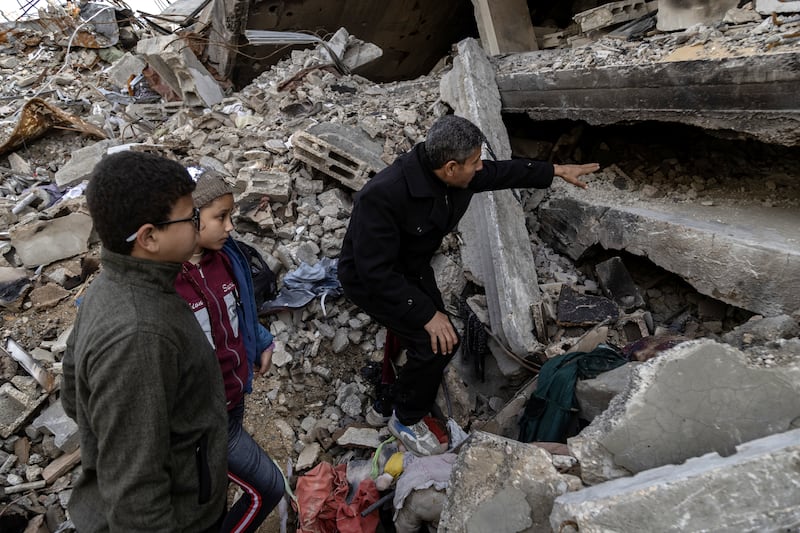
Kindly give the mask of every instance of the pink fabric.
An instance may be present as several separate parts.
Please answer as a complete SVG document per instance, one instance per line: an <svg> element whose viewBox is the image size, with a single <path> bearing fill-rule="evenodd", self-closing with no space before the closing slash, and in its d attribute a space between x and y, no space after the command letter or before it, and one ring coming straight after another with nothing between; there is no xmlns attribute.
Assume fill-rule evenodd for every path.
<svg viewBox="0 0 800 533"><path fill-rule="evenodd" d="M362 518L360 512L379 500L379 495L373 479L367 479L361 482L350 504L345 503L349 488L346 476L346 464L335 467L328 463L322 462L298 479L295 493L297 500L295 507L299 517L298 533L375 533L379 519L377 510Z"/></svg>

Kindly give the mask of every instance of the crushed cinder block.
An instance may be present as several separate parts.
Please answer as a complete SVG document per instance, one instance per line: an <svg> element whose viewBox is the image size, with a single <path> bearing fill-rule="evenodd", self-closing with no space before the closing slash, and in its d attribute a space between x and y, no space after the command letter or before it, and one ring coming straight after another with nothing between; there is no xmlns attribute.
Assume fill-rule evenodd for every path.
<svg viewBox="0 0 800 533"><path fill-rule="evenodd" d="M577 293L570 286L564 285L560 293L557 308L557 323L562 326L589 326L600 323L608 319L616 319L619 315L619 308L616 303L604 297Z"/></svg>
<svg viewBox="0 0 800 533"><path fill-rule="evenodd" d="M644 306L644 301L639 290L620 257L613 257L596 265L595 270L597 274L599 283L605 295L613 300L623 309L627 311Z"/></svg>
<svg viewBox="0 0 800 533"><path fill-rule="evenodd" d="M55 436L55 445L60 449L66 453L70 453L78 447L79 443L78 426L65 412L60 399L52 404L32 422L32 426L36 429Z"/></svg>
<svg viewBox="0 0 800 533"><path fill-rule="evenodd" d="M7 382L0 386L0 437L5 439L17 431L25 421L41 404L49 396L45 394L33 397L21 391L11 384Z"/></svg>
<svg viewBox="0 0 800 533"><path fill-rule="evenodd" d="M274 170L269 172L245 167L241 169L237 177L239 181L245 180L247 184L245 191L237 198L238 204L247 206L259 205L266 196L270 202L276 202L285 203L289 200L291 193L291 186L292 180L290 175L285 172L278 172Z"/></svg>
<svg viewBox="0 0 800 533"><path fill-rule="evenodd" d="M637 19L657 10L659 2L655 1L647 2L643 0L623 0L619 1L607 3L601 6L581 12L573 16L573 20L579 25L581 33L610 26Z"/></svg>
<svg viewBox="0 0 800 533"><path fill-rule="evenodd" d="M648 318L647 313L640 310L634 313L620 317L617 323L617 328L622 330L628 344L648 336L651 334L648 323Z"/></svg>
<svg viewBox="0 0 800 533"><path fill-rule="evenodd" d="M305 131L298 131L291 136L290 140L296 158L331 177L353 190L359 191L370 177L387 166L381 159L382 148L362 130L333 123L322 123L312 127Z"/></svg>

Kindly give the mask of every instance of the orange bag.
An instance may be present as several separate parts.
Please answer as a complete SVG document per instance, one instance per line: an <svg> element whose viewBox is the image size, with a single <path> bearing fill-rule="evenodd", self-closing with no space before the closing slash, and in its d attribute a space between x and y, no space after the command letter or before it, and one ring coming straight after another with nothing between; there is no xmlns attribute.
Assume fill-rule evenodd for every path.
<svg viewBox="0 0 800 533"><path fill-rule="evenodd" d="M360 513L379 499L378 491L372 479L365 479L359 485L357 491L350 504L345 503L349 488L346 476L346 464L335 467L323 461L299 479L294 493L298 501L292 505L298 513L299 523L297 533L375 533L379 519L377 510L362 518Z"/></svg>

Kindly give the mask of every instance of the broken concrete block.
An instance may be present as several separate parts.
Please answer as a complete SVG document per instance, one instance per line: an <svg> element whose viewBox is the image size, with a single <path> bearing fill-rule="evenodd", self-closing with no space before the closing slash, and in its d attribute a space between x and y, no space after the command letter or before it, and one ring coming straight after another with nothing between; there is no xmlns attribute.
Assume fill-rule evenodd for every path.
<svg viewBox="0 0 800 533"><path fill-rule="evenodd" d="M295 468L299 471L307 469L315 465L321 451L321 445L315 441L305 446L300 453L296 463Z"/></svg>
<svg viewBox="0 0 800 533"><path fill-rule="evenodd" d="M246 204L247 203L259 202L266 197L271 201L284 203L289 200L291 192L291 175L281 172L272 172L250 171L247 188L238 200ZM240 178L242 174L240 171Z"/></svg>
<svg viewBox="0 0 800 533"><path fill-rule="evenodd" d="M557 309L557 323L562 326L589 326L600 323L608 319L616 319L619 315L619 308L614 302L604 297L578 293L565 284L560 292Z"/></svg>
<svg viewBox="0 0 800 533"><path fill-rule="evenodd" d="M34 397L24 393L10 383L6 382L0 388L0 438L6 439L11 435L16 432L25 421L41 404L49 396L45 394Z"/></svg>
<svg viewBox="0 0 800 533"><path fill-rule="evenodd" d="M552 531L562 531L562 524L569 524L581 531L653 531L679 533L689 531L792 531L800 521L800 487L797 476L797 462L800 455L800 428L748 442L737 446L735 454L728 456L711 453L691 459L680 465L669 465L645 471L631 478L619 479L560 496L555 501L550 519ZM672 509L678 513L664 513L664 509Z"/></svg>
<svg viewBox="0 0 800 533"><path fill-rule="evenodd" d="M634 369L628 388L613 399L609 407L578 435L567 440L570 450L581 462L582 476L585 483L593 484L668 464L676 464L712 451L727 455L740 443L793 428L800 406L800 367L783 367L776 369L753 368L746 365L744 354L733 347L708 340L684 342Z"/></svg>
<svg viewBox="0 0 800 533"><path fill-rule="evenodd" d="M673 31L686 29L696 24L713 24L721 21L729 9L737 7L739 3L738 0L711 0L703 2L686 2L682 0L658 0L657 5L658 10L657 21L657 29L661 31Z"/></svg>
<svg viewBox="0 0 800 533"><path fill-rule="evenodd" d="M88 178L95 166L106 154L110 148L119 144L116 140L102 140L73 152L68 162L55 173L55 182L60 188L64 188L73 186Z"/></svg>
<svg viewBox="0 0 800 533"><path fill-rule="evenodd" d="M607 3L598 7L581 12L573 16L573 20L579 25L581 32L587 32L591 30L599 29L637 19L657 10L659 6L659 2L654 0L649 2L642 0L623 0L619 1Z"/></svg>
<svg viewBox="0 0 800 533"><path fill-rule="evenodd" d="M622 308L627 311L644 306L644 301L639 290L625 266L620 257L613 257L596 265L595 268L600 286L607 297L612 299Z"/></svg>
<svg viewBox="0 0 800 533"><path fill-rule="evenodd" d="M108 69L107 74L112 83L117 87L121 89L127 89L128 83L131 78L140 74L148 64L140 57L127 52Z"/></svg>
<svg viewBox="0 0 800 533"><path fill-rule="evenodd" d="M722 340L727 343L738 347L742 347L747 344L756 343L765 343L779 339L788 339L794 337L800 336L800 325L797 320L788 315L780 315L773 317L765 317L755 316L743 324L739 325L731 331L722 336Z"/></svg>
<svg viewBox="0 0 800 533"><path fill-rule="evenodd" d="M33 421L32 426L36 429L55 436L55 445L65 453L72 453L79 445L79 441L78 426L65 412L60 399L52 404Z"/></svg>
<svg viewBox="0 0 800 533"><path fill-rule="evenodd" d="M549 453L539 447L481 432L473 432L459 454L450 476L446 502L442 510L439 533L454 533L495 531L500 523L504 531L547 531L552 504L555 498L567 492L569 483L554 467Z"/></svg>
<svg viewBox="0 0 800 533"><path fill-rule="evenodd" d="M5 267L0 266L0 306L4 307L13 308L17 307L22 297L30 286L28 275L26 270L21 268Z"/></svg>
<svg viewBox="0 0 800 533"><path fill-rule="evenodd" d="M341 446L350 447L360 447L376 449L380 446L382 439L377 429L373 428L367 428L347 427L341 435L335 438L337 444Z"/></svg>
<svg viewBox="0 0 800 533"><path fill-rule="evenodd" d="M29 298L35 310L43 310L51 308L58 304L62 300L70 295L71 293L55 283L48 283L31 291Z"/></svg>
<svg viewBox="0 0 800 533"><path fill-rule="evenodd" d="M328 47L319 46L320 56L332 61L328 48L335 53L344 66L352 71L359 67L367 64L379 58L383 55L382 49L373 43L367 43L351 36L345 28L339 28L326 44Z"/></svg>
<svg viewBox="0 0 800 533"><path fill-rule="evenodd" d="M538 384L538 380L535 376L519 389L512 399L508 401L504 407L492 418L478 428L483 431L513 439L518 439L520 434L519 418L529 399L534 392Z"/></svg>
<svg viewBox="0 0 800 533"><path fill-rule="evenodd" d="M76 212L68 215L50 220L14 227L10 232L12 244L23 263L27 267L35 267L41 265L46 265L59 260L75 256L86 252L88 248L88 241L92 228L92 222L90 216L84 213Z"/></svg>
<svg viewBox="0 0 800 533"><path fill-rule="evenodd" d="M796 13L800 12L800 0L755 0L755 8L757 12L763 15L769 15L773 13Z"/></svg>
<svg viewBox="0 0 800 533"><path fill-rule="evenodd" d="M184 40L173 35L167 35L140 40L137 44L137 54L146 60L149 66L154 69L171 90L180 96L186 106L193 106L210 107L221 102L224 96L223 92L219 84L198 59Z"/></svg>
<svg viewBox="0 0 800 533"><path fill-rule="evenodd" d="M356 192L361 189L368 179L387 165L379 158L383 152L382 147L372 140L360 129L332 123L320 123L304 131L298 131L291 136L290 141L294 150L294 156L312 167L335 179Z"/></svg>
<svg viewBox="0 0 800 533"><path fill-rule="evenodd" d="M575 391L575 397L580 410L579 417L584 420L591 422L596 417L606 410L614 396L626 389L634 366L642 363L632 362L600 374L595 379L577 380Z"/></svg>
<svg viewBox="0 0 800 533"><path fill-rule="evenodd" d="M350 195L338 188L333 188L321 193L317 196L317 200L322 207L318 213L323 217L327 216L337 218L347 218L352 210L353 201Z"/></svg>

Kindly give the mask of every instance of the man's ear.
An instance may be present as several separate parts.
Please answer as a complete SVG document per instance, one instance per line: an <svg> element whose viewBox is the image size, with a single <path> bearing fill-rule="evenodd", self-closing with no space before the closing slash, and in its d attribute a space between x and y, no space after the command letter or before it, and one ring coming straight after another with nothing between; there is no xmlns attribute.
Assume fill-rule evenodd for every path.
<svg viewBox="0 0 800 533"><path fill-rule="evenodd" d="M444 171L447 176L452 176L455 171L458 164L455 160L451 160L444 164Z"/></svg>
<svg viewBox="0 0 800 533"><path fill-rule="evenodd" d="M143 224L136 233L136 238L134 241L134 247L131 255L138 255L134 253L138 250L139 254L150 255L158 252L159 248L158 236L158 232L153 224L147 223L149 224Z"/></svg>

